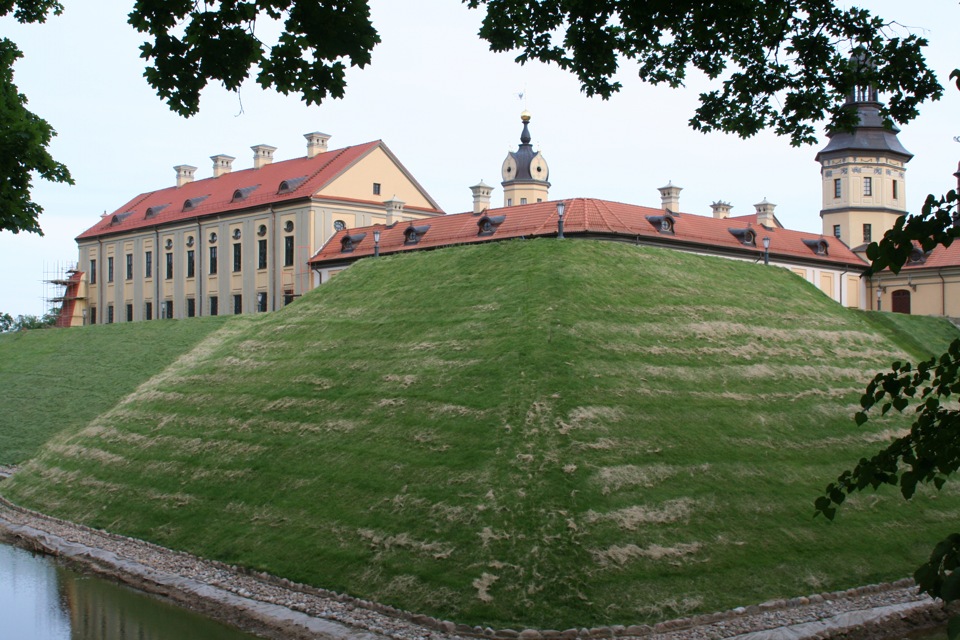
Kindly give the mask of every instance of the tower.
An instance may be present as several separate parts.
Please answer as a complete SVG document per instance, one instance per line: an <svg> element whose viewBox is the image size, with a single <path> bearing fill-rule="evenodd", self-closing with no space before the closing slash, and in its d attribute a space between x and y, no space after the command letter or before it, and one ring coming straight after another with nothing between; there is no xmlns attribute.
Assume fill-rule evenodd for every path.
<svg viewBox="0 0 960 640"><path fill-rule="evenodd" d="M541 153L533 151L528 125L532 115L526 110L520 115L523 126L519 147L516 152L509 152L502 166L504 197L504 207L544 201L548 199L548 190L551 185L548 181L549 173L547 164Z"/></svg>
<svg viewBox="0 0 960 640"><path fill-rule="evenodd" d="M816 160L821 164L822 186L822 207L821 214L824 236L835 236L855 250L863 250L864 245L880 239L906 211L905 165L914 156L903 147L897 137L899 129L894 126L886 128L879 113L880 105L876 90L871 87L855 87L847 99L847 108L856 111L859 121L852 131L836 130L826 133L830 141L817 155Z"/></svg>

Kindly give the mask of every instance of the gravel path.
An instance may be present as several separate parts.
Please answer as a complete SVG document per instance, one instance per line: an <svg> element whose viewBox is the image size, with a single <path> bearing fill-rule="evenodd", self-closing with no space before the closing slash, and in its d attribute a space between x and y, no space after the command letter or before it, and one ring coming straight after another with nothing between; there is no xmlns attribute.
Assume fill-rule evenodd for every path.
<svg viewBox="0 0 960 640"><path fill-rule="evenodd" d="M150 592L164 595L186 606L268 638L333 638L343 640L415 640L431 638L446 640L475 637L527 640L572 640L576 638L640 637L646 640L718 640L726 637L741 640L778 640L892 638L913 629L942 623L947 617L939 603L918 594L911 580L772 602L717 613L647 625L558 630L499 630L456 624L298 584L264 574L254 574L141 541L81 526L26 510L0 499L0 536L18 545L63 557L97 573L117 579Z"/></svg>

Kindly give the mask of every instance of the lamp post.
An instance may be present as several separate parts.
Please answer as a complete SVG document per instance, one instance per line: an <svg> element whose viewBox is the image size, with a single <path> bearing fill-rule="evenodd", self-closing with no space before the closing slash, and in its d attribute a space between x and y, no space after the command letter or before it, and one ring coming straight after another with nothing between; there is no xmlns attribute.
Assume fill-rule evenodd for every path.
<svg viewBox="0 0 960 640"><path fill-rule="evenodd" d="M882 292L882 287L878 284L876 292L877 301L877 305L876 307L877 311L881 311Z"/></svg>
<svg viewBox="0 0 960 640"><path fill-rule="evenodd" d="M563 220L565 208L565 203L561 201L557 203L558 227L558 239L564 239L563 228Z"/></svg>
<svg viewBox="0 0 960 640"><path fill-rule="evenodd" d="M379 257L379 249L380 249L379 245L381 234L381 230L377 229L373 231L374 245L374 257Z"/></svg>
<svg viewBox="0 0 960 640"><path fill-rule="evenodd" d="M765 235L762 240L764 251L764 264L767 265L769 264L769 248L771 243L771 239Z"/></svg>

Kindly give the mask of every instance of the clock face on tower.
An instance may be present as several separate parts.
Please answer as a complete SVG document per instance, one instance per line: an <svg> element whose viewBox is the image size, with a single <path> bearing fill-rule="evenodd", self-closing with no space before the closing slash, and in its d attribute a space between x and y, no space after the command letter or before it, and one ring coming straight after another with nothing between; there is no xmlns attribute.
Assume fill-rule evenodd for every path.
<svg viewBox="0 0 960 640"><path fill-rule="evenodd" d="M502 176L504 181L512 180L516 177L517 171L517 164L513 155L508 155L504 161L502 167Z"/></svg>
<svg viewBox="0 0 960 640"><path fill-rule="evenodd" d="M548 167L546 162L540 154L538 153L531 162L530 171L532 178L539 180L548 180Z"/></svg>

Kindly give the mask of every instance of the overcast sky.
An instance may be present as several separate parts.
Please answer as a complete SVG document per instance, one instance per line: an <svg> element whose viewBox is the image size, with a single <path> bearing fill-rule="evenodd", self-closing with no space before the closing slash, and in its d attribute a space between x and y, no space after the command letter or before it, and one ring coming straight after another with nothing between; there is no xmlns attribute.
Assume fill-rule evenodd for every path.
<svg viewBox="0 0 960 640"><path fill-rule="evenodd" d="M197 165L197 179L211 176L210 156L223 153L236 157L234 170L252 167L252 144L277 146L276 161L305 155L304 133L318 130L332 135L331 149L381 138L448 214L471 210L470 186L482 180L495 187L493 205L503 204L499 172L504 155L519 144L521 110L530 109L533 144L542 151L550 167L551 198L591 197L659 207L658 188L670 181L682 187L681 211L709 215L709 204L721 198L734 204L732 215L750 214L764 197L777 204L776 215L789 228L820 232L820 167L813 159L820 146L793 148L787 140L766 133L745 141L731 135L698 133L686 125L706 84L695 78L681 91L642 84L630 62L623 65L620 76L624 89L608 101L583 96L573 75L539 64L517 65L510 54L495 54L476 35L483 15L454 0L372 0L373 21L382 39L367 70L351 70L345 99L307 107L295 96L285 97L250 84L237 95L212 86L204 92L199 115L187 120L172 113L143 80L138 48L143 39L125 23L131 0L65 1L65 14L42 25L25 26L0 18L0 32L15 41L26 56L15 65L15 82L29 100L29 108L52 124L58 133L51 147L54 157L68 166L76 182L74 187L35 182L34 197L45 210L40 220L46 236L0 232L0 313L44 313L45 275L77 261L74 237L139 193L174 185L174 164ZM960 155L960 93L948 80L949 71L960 65L960 40L955 36L960 10L955 0L905 2L866 0L860 4L929 38L928 61L947 90L943 101L922 105L920 117L901 131L900 140L916 156L908 166L906 185L909 210L918 212L926 194L950 189Z"/></svg>

